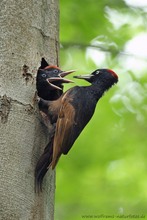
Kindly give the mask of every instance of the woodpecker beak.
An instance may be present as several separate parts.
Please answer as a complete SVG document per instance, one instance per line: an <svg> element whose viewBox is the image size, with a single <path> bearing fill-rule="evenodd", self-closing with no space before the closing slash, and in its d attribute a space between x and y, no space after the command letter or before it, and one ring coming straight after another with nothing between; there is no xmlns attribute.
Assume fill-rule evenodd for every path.
<svg viewBox="0 0 147 220"><path fill-rule="evenodd" d="M59 74L60 77L64 77L69 74L75 72L75 70L72 70L68 71L64 71Z"/></svg>
<svg viewBox="0 0 147 220"><path fill-rule="evenodd" d="M59 73L58 77L51 77L47 79L46 78L47 82L51 85L50 86L56 89L62 90L63 89L58 86L53 83L55 82L59 82L59 84L66 83L73 83L73 81L68 79L62 78L64 77L71 73L75 72L75 70L71 70L69 71L63 71L60 73Z"/></svg>
<svg viewBox="0 0 147 220"><path fill-rule="evenodd" d="M74 78L81 79L89 80L94 76L90 74L91 75L85 75L73 76Z"/></svg>
<svg viewBox="0 0 147 220"><path fill-rule="evenodd" d="M47 81L53 88L57 89L62 90L61 88L51 82L60 82L60 84L65 83L73 83L73 81L68 79L65 79L61 77L50 77L52 78L48 78Z"/></svg>
<svg viewBox="0 0 147 220"><path fill-rule="evenodd" d="M46 79L46 80L50 85L52 87L59 90L61 90L63 89L51 83L52 82L57 80L57 81L61 78L56 77L58 78L53 77L51 78ZM53 79L52 80L52 78L53 78Z"/></svg>

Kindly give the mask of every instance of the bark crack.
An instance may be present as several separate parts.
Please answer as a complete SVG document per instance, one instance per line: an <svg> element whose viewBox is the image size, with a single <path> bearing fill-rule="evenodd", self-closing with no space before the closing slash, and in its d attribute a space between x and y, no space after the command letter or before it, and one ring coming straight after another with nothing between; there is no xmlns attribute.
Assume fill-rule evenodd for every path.
<svg viewBox="0 0 147 220"><path fill-rule="evenodd" d="M12 101L10 97L7 97L5 94L2 98L1 96L0 103L0 113L1 123L5 124L7 122L9 114L11 107L11 101Z"/></svg>
<svg viewBox="0 0 147 220"><path fill-rule="evenodd" d="M34 106L30 104L24 103L17 100L15 100L10 97L9 97L5 94L4 96L0 96L0 115L1 123L3 124L7 123L9 114L12 106L12 103L14 103L25 107L25 111L27 111L29 115L30 114L34 114L35 110L36 111Z"/></svg>
<svg viewBox="0 0 147 220"><path fill-rule="evenodd" d="M50 35L46 34L42 29L33 25L32 24L32 28L34 28L40 32L44 39L45 38L49 38L47 37L51 38Z"/></svg>

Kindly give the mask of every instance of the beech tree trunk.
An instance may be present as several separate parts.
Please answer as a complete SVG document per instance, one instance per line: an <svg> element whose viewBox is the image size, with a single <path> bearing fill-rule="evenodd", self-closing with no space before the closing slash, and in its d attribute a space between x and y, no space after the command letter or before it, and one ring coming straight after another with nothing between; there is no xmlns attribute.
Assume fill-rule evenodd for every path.
<svg viewBox="0 0 147 220"><path fill-rule="evenodd" d="M41 57L45 57L50 64L57 64L58 60L58 28L59 24L58 19L59 15L58 6L58 0L7 0L0 0L1 17L0 24L1 29L0 36L1 40L0 55L0 150L1 172L0 183L1 187L0 196L0 203L1 211L0 215L2 220L53 220L54 212L55 172L48 172L45 178L43 186L43 192L38 195L34 190L34 170L38 159L47 143L48 139L46 130L44 126L41 122L37 107L35 107L33 100L36 88L35 87L36 81L35 77L37 69L40 64Z"/></svg>

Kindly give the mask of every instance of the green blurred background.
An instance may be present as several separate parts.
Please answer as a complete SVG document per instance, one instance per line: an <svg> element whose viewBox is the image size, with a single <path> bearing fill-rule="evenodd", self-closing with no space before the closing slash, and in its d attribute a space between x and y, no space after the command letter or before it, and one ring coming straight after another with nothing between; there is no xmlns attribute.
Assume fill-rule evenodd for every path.
<svg viewBox="0 0 147 220"><path fill-rule="evenodd" d="M138 215L137 218L147 214L147 127L147 12L147 1L129 0L85 0L81 1L77 0L72 1L60 0L60 41L61 45L60 54L60 65L63 70L75 69L78 71L71 75L90 73L96 69L107 67L112 69L119 75L119 83L109 90L100 101L97 106L94 116L78 138L68 155L61 157L56 170L56 193L55 220L103 219L118 219L126 219L126 215ZM76 85L89 85L85 81L74 79ZM66 85L65 90L75 85Z"/></svg>

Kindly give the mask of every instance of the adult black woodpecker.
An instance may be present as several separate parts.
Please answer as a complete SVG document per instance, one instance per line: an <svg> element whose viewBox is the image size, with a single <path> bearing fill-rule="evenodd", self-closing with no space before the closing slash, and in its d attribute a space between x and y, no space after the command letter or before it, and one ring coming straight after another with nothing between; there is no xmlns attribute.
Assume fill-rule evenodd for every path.
<svg viewBox="0 0 147 220"><path fill-rule="evenodd" d="M55 100L59 98L62 95L63 91L63 83L68 83L73 81L63 78L67 75L74 72L73 70L69 71L63 71L58 67L53 65L49 65L45 59L43 57L41 61L41 65L39 68L37 72L36 83L37 95L45 100Z"/></svg>
<svg viewBox="0 0 147 220"><path fill-rule="evenodd" d="M53 148L50 157L52 161L48 161L48 166L54 169L59 159L62 154L66 155L69 151L74 143L88 122L89 122L93 115L95 110L96 104L106 91L110 89L118 80L118 76L114 71L107 69L98 69L89 75L75 76L75 78L80 79L85 79L92 84L89 86L76 86L70 89L63 94L58 100L45 102L43 99L40 99L40 105L46 105L46 108L44 108L44 111L53 121L56 120L56 126L54 139L53 144Z"/></svg>

